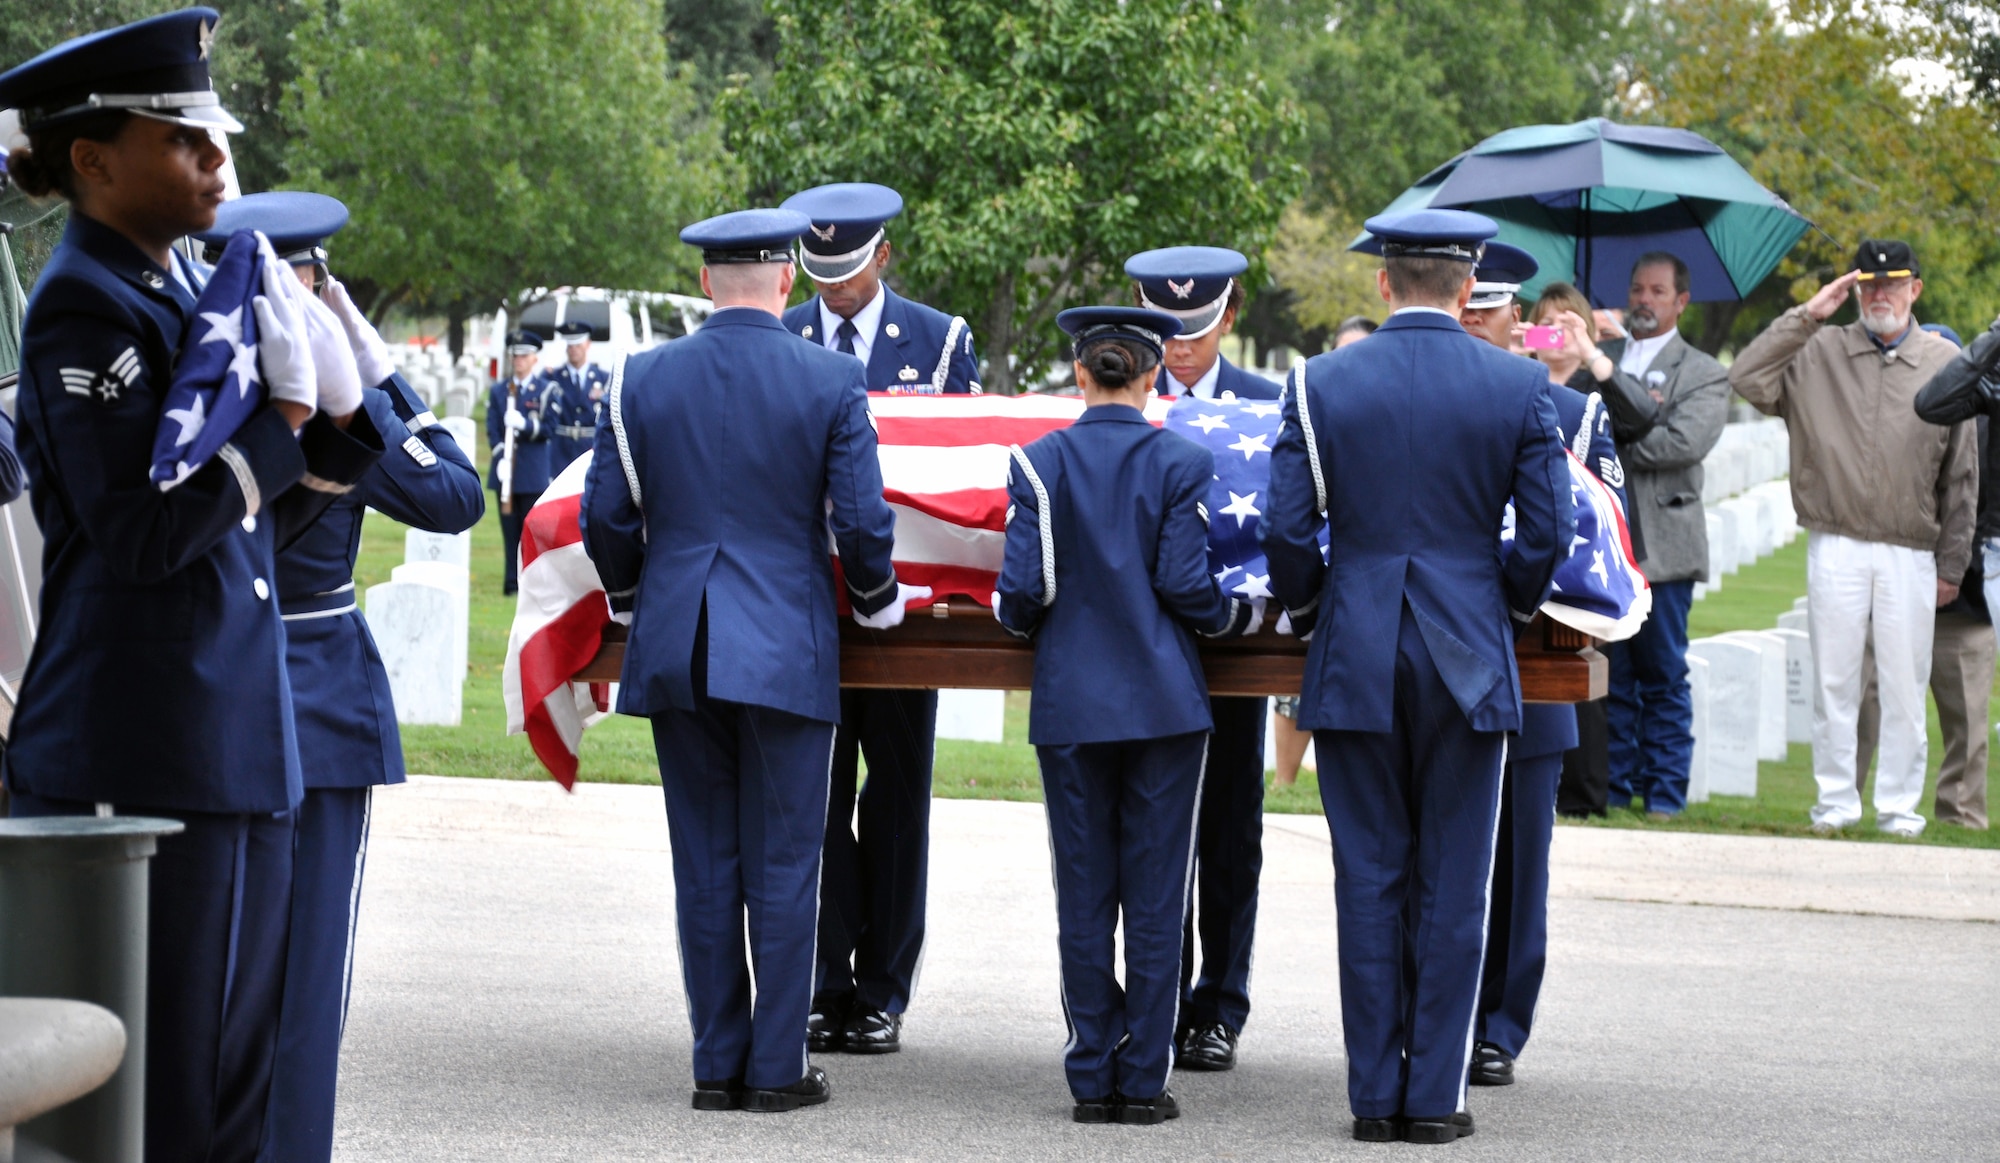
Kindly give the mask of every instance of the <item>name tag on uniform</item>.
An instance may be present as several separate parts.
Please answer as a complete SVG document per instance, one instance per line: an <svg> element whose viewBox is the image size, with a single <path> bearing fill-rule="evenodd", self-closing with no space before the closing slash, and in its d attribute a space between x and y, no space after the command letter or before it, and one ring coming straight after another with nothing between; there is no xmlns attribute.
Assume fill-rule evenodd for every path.
<svg viewBox="0 0 2000 1163"><path fill-rule="evenodd" d="M412 434L400 446L419 466L426 468L434 466L437 462L437 457L433 450L417 436Z"/></svg>

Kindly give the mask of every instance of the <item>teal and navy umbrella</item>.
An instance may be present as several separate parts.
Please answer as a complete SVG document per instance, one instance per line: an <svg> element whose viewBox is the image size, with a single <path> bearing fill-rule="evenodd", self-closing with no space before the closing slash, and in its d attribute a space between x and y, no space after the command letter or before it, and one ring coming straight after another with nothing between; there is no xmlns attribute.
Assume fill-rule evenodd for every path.
<svg viewBox="0 0 2000 1163"><path fill-rule="evenodd" d="M1597 305L1622 305L1634 259L1651 250L1674 252L1690 267L1692 296L1698 302L1745 298L1775 267L1811 224L1709 140L1684 129L1623 125L1595 117L1575 124L1514 127L1488 138L1429 173L1383 212L1430 206L1474 210L1498 221L1500 240L1528 249L1541 264L1540 276L1523 291L1531 295L1553 280L1571 280Z"/></svg>

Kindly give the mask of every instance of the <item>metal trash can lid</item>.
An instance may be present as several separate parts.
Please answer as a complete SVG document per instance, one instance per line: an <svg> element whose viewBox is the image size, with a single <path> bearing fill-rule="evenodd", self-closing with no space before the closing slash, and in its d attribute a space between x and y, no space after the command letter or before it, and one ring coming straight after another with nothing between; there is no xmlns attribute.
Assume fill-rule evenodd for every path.
<svg viewBox="0 0 2000 1163"><path fill-rule="evenodd" d="M156 852L158 837L184 832L186 825L178 820L140 816L51 816L0 819L0 863L72 863L80 861L126 861L148 858Z"/></svg>

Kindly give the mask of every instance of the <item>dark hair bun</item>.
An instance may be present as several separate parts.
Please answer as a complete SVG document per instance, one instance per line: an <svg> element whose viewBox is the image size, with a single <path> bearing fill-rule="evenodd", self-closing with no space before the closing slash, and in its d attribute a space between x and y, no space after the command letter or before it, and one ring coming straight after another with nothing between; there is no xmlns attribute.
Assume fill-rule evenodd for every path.
<svg viewBox="0 0 2000 1163"><path fill-rule="evenodd" d="M1104 388L1119 388L1124 386L1140 372L1133 357L1121 343L1106 342L1095 345L1085 353L1084 365L1095 383Z"/></svg>
<svg viewBox="0 0 2000 1163"><path fill-rule="evenodd" d="M39 163L32 149L22 148L13 151L6 156L5 166L8 179L24 193L33 198L45 197L57 191L54 177Z"/></svg>

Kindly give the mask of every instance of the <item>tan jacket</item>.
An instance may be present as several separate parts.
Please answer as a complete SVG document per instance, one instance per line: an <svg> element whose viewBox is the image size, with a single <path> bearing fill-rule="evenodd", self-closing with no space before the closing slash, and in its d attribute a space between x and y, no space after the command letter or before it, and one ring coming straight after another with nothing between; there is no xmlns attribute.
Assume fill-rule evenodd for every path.
<svg viewBox="0 0 2000 1163"><path fill-rule="evenodd" d="M1735 391L1764 413L1784 417L1790 436L1790 485L1799 523L1808 529L1934 552L1939 579L1961 578L1970 561L1977 503L1977 434L1972 421L1941 428L1920 420L1913 409L1915 396L1959 351L1940 336L1919 330L1905 339L1886 360L1861 323L1825 328L1799 306L1784 313L1738 355L1728 374Z"/></svg>

